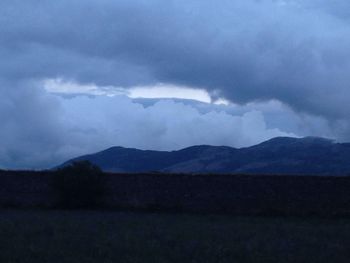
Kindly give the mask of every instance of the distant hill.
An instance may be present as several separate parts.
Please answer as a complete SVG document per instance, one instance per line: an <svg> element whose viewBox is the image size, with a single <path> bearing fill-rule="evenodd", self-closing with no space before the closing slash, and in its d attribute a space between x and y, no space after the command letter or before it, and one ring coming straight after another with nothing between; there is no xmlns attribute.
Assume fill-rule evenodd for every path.
<svg viewBox="0 0 350 263"><path fill-rule="evenodd" d="M175 173L230 173L263 174L291 174L300 175L304 174L325 175L350 175L350 143L336 143L331 140L317 137L294 138L286 137L277 137L254 146L239 149L225 146L209 146L205 145L189 147L178 151L160 151L142 150L119 147L113 147L100 152L79 157L65 162L62 166L67 165L73 161L88 160L97 165L104 171L113 172L148 172L153 171Z"/></svg>

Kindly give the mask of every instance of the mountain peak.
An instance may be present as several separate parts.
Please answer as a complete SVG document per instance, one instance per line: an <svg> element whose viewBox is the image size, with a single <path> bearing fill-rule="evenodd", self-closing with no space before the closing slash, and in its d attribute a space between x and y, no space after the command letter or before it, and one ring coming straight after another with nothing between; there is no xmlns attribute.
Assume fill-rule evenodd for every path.
<svg viewBox="0 0 350 263"><path fill-rule="evenodd" d="M314 144L312 145L330 144L334 142L332 139L325 138L321 137L317 137L309 136L308 137L304 137L300 138L296 137L276 137L256 145L258 147L262 146L266 147L281 146L286 146L294 144L307 145Z"/></svg>

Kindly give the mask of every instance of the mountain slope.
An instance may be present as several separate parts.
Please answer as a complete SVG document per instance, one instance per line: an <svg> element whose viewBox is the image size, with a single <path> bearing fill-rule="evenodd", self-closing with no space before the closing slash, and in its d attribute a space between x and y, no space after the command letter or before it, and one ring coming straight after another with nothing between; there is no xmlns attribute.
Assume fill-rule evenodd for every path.
<svg viewBox="0 0 350 263"><path fill-rule="evenodd" d="M328 139L312 137L299 138L277 137L257 145L249 147L237 149L224 146L194 146L177 151L149 151L119 147L113 147L98 153L83 156L70 160L62 165L66 165L74 161L83 160L88 160L104 169L102 170L113 172L146 172L153 171L177 173L243 173L266 174L306 174L329 175L341 175L350 174L350 143L335 143Z"/></svg>

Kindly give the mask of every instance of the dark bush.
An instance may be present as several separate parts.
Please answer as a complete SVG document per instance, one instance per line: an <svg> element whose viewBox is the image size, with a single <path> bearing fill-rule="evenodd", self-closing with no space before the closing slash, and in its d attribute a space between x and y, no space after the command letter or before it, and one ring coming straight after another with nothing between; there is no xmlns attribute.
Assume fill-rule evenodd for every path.
<svg viewBox="0 0 350 263"><path fill-rule="evenodd" d="M54 175L53 184L54 190L57 196L58 206L61 208L66 208L70 209L75 208L97 208L100 204L101 198L104 193L104 182L103 173L99 167L94 165L88 161L78 161L80 162L75 162L67 166L56 171Z"/></svg>

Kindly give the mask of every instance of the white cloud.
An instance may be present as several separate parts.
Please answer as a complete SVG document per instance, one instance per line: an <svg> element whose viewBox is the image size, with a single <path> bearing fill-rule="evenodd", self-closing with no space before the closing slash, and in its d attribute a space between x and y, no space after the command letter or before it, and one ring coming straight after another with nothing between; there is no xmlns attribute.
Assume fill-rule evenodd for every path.
<svg viewBox="0 0 350 263"><path fill-rule="evenodd" d="M108 86L98 86L94 84L80 84L73 81L67 81L59 78L57 79L47 79L43 81L43 85L48 92L59 94L75 94L98 95L116 96L117 95L125 95L131 98L168 98L187 99L201 101L199 102L211 103L211 98L208 92L202 89L196 89L188 87L160 83L152 86L139 86L127 88ZM220 99L214 102L220 104L228 103L225 99Z"/></svg>
<svg viewBox="0 0 350 263"><path fill-rule="evenodd" d="M169 98L188 99L195 100L207 103L211 103L211 98L207 91L201 89L197 89L179 86L174 85L170 85L160 84L161 85L142 87L138 87L129 89L129 97L132 98Z"/></svg>
<svg viewBox="0 0 350 263"><path fill-rule="evenodd" d="M80 84L74 81L70 81L64 80L60 78L54 79L46 79L42 81L42 85L45 89L47 91L51 93L58 94L67 94L67 95L71 94L76 95L80 94L91 95L96 95L94 96L103 95L111 96L120 95L129 95L127 89L109 86L98 86L94 84Z"/></svg>
<svg viewBox="0 0 350 263"><path fill-rule="evenodd" d="M234 116L223 111L210 111L206 113L202 113L193 106L168 100L161 100L146 108L124 96L102 97L78 97L68 100L63 100L62 104L66 113L67 123L74 127L74 133L79 135L78 138L85 138L83 145L91 145L89 151L116 145L145 149L168 150L178 149L198 144L225 145L240 147L254 144L276 136L293 136L294 134L283 132L276 128L271 129L266 126L263 113L255 110L249 111L241 115Z"/></svg>

